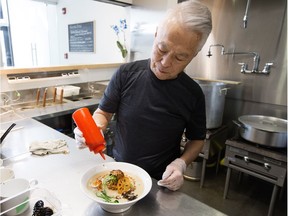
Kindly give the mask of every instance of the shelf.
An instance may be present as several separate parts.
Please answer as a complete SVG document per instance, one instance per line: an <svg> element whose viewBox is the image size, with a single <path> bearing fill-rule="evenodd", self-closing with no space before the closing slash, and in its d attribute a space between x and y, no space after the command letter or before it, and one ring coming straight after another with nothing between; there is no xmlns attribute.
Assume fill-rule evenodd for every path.
<svg viewBox="0 0 288 216"><path fill-rule="evenodd" d="M110 68L115 68L120 66L122 64L120 63L109 63L107 64L97 64L79 65L61 66L41 67L20 68L15 67L1 68L0 73L3 74L15 74L30 73L49 72L69 71L69 70L73 71L74 70L93 69Z"/></svg>

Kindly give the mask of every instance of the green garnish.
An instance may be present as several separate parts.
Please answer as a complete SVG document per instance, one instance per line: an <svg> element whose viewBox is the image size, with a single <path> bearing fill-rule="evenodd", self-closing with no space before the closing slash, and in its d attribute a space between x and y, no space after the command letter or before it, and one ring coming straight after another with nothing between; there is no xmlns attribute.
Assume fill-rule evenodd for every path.
<svg viewBox="0 0 288 216"><path fill-rule="evenodd" d="M109 203L118 203L120 202L116 199L113 199L113 197L108 196L105 190L101 191L100 191L96 193L96 196L103 199L105 201Z"/></svg>
<svg viewBox="0 0 288 216"><path fill-rule="evenodd" d="M118 179L117 178L115 175L110 175L112 174L105 176L103 180L103 185L106 186L108 185L106 184L117 184Z"/></svg>

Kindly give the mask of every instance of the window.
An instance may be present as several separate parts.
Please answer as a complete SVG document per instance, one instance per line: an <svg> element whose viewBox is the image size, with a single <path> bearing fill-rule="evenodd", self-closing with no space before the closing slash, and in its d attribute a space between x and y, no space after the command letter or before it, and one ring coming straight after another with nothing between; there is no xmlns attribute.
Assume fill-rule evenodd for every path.
<svg viewBox="0 0 288 216"><path fill-rule="evenodd" d="M10 29L9 24L9 19L7 5L7 0L0 0L0 67L7 66L14 66L14 62L13 55L12 46Z"/></svg>

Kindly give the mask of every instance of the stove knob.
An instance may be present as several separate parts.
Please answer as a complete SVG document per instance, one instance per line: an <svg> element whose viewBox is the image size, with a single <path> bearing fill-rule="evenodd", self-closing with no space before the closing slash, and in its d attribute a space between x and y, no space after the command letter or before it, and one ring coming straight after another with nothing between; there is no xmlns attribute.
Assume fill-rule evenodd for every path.
<svg viewBox="0 0 288 216"><path fill-rule="evenodd" d="M249 157L245 156L244 155L244 160L247 164L249 161Z"/></svg>
<svg viewBox="0 0 288 216"><path fill-rule="evenodd" d="M272 169L271 168L271 167L269 163L264 163L264 166L266 170Z"/></svg>

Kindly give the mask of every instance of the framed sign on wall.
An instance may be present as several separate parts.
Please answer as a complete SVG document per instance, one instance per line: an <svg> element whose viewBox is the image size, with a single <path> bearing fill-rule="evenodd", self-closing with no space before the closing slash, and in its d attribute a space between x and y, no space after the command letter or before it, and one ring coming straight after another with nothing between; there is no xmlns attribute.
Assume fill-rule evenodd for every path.
<svg viewBox="0 0 288 216"><path fill-rule="evenodd" d="M95 21L91 21L89 22L79 23L73 24L69 24L68 27L69 47L69 52L95 52Z"/></svg>

